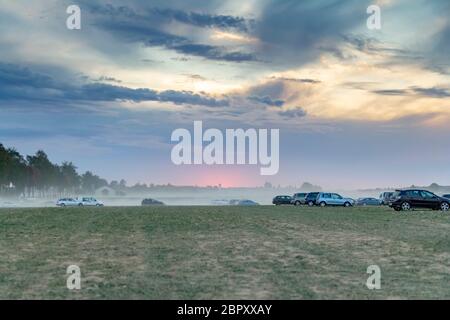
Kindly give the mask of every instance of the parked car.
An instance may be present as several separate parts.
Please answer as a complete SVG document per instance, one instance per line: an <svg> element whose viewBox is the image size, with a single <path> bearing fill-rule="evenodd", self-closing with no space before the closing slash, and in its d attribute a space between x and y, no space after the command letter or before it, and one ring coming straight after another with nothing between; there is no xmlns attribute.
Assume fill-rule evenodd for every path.
<svg viewBox="0 0 450 320"><path fill-rule="evenodd" d="M356 205L361 206L377 206L381 205L381 200L374 198L360 198L356 200Z"/></svg>
<svg viewBox="0 0 450 320"><path fill-rule="evenodd" d="M305 204L309 205L307 206L312 206L316 205L316 201L319 194L319 192L311 192L310 194L309 192L305 198Z"/></svg>
<svg viewBox="0 0 450 320"><path fill-rule="evenodd" d="M329 206L343 206L348 207L352 206L356 203L353 199L349 198L345 198L336 193L328 193L320 192L318 196L317 195L316 204L317 204L322 207Z"/></svg>
<svg viewBox="0 0 450 320"><path fill-rule="evenodd" d="M292 199L294 199L290 196L282 195L274 197L272 203L275 205L291 205Z"/></svg>
<svg viewBox="0 0 450 320"><path fill-rule="evenodd" d="M305 200L307 195L307 193L297 193L293 195L292 204L296 205L297 206L304 204L305 204Z"/></svg>
<svg viewBox="0 0 450 320"><path fill-rule="evenodd" d="M76 199L70 198L61 198L63 199L59 199L56 203L56 205L61 207L72 206L79 206L81 202Z"/></svg>
<svg viewBox="0 0 450 320"><path fill-rule="evenodd" d="M158 200L153 199L149 198L142 200L141 205L144 206L158 206L165 205L164 203Z"/></svg>
<svg viewBox="0 0 450 320"><path fill-rule="evenodd" d="M382 193L381 193L379 198L380 200L382 205L389 205L391 199L394 194L394 192L384 192Z"/></svg>
<svg viewBox="0 0 450 320"><path fill-rule="evenodd" d="M450 194L444 194L443 197L449 199L450 199Z"/></svg>
<svg viewBox="0 0 450 320"><path fill-rule="evenodd" d="M98 206L96 207L104 206L103 202L99 201L96 199L92 197L83 197L78 199L77 198L78 204L80 206Z"/></svg>
<svg viewBox="0 0 450 320"><path fill-rule="evenodd" d="M397 211L407 211L413 208L426 208L436 210L448 211L450 207L450 199L438 196L431 192L426 190L416 189L407 189L405 190L397 190L394 194L389 205L392 208Z"/></svg>
<svg viewBox="0 0 450 320"><path fill-rule="evenodd" d="M259 205L259 204L251 200L240 200L237 205L240 206L255 206Z"/></svg>

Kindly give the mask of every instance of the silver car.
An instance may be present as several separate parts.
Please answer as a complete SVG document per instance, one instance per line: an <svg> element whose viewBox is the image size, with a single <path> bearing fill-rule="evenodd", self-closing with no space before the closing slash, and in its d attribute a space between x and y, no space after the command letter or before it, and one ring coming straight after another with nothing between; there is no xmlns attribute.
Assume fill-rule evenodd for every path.
<svg viewBox="0 0 450 320"><path fill-rule="evenodd" d="M350 198L345 198L340 195L336 193L328 193L320 192L317 198L316 203L318 205L322 207L329 206L340 206L349 207L354 205L356 201Z"/></svg>
<svg viewBox="0 0 450 320"><path fill-rule="evenodd" d="M79 201L79 205L82 206L98 206L96 207L104 206L103 202L99 201L96 199L92 197L84 197L77 199Z"/></svg>
<svg viewBox="0 0 450 320"><path fill-rule="evenodd" d="M61 207L72 206L78 206L80 205L80 201L77 200L72 198L61 198L63 199L59 199L56 203L56 205Z"/></svg>

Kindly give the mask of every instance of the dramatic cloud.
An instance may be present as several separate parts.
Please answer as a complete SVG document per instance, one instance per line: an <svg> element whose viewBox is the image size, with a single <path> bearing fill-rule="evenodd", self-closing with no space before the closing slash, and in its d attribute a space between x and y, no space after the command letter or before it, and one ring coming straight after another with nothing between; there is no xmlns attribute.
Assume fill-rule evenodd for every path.
<svg viewBox="0 0 450 320"><path fill-rule="evenodd" d="M372 92L382 95L401 96L418 96L434 98L450 98L450 88L443 88L435 87L429 88L415 87L411 87L407 89L394 89L376 90Z"/></svg>
<svg viewBox="0 0 450 320"><path fill-rule="evenodd" d="M273 100L271 97L267 96L262 97L256 96L252 96L247 98L252 101L270 106L273 106L280 107L284 105L284 101L282 100Z"/></svg>
<svg viewBox="0 0 450 320"><path fill-rule="evenodd" d="M197 183L197 175L188 176L184 167L177 171L170 164L170 135L173 129L190 126L194 120L204 120L205 126L223 129L251 126L280 129L281 172L271 183L297 183L299 176L317 183L342 186L342 182L351 180L360 185L379 185L399 181L418 183L450 179L447 168L450 158L448 145L431 144L449 135L450 102L450 25L448 0L387 1L357 0L267 0L261 1L223 0L119 0L29 1L2 1L0 9L0 141L32 151L44 147L57 159L69 159L108 178L121 178L124 163L136 170L129 179L150 182L179 183L182 176L186 183ZM82 30L65 29L66 9L69 4L81 5ZM378 3L382 10L382 30L368 30L366 26L368 5ZM432 163L433 170L422 171L423 163ZM316 175L327 167L332 175ZM397 144L389 144L393 136ZM205 175L215 176L205 169ZM412 154L417 149L426 151Z"/></svg>
<svg viewBox="0 0 450 320"><path fill-rule="evenodd" d="M58 81L50 76L34 72L27 68L9 64L0 64L0 100L16 99L47 100L66 100L70 102L77 100L92 101L124 101L126 100L136 102L151 101L170 102L176 104L183 104L198 105L210 107L221 107L228 106L229 102L225 99L221 100L187 91L183 91L167 90L159 92L151 89L143 88L135 89L102 83L90 83L77 86L60 81Z"/></svg>
<svg viewBox="0 0 450 320"><path fill-rule="evenodd" d="M227 30L228 29L235 29L242 32L248 32L249 29L254 22L253 20L249 21L241 17L235 17L227 15L213 15L201 13L191 12L185 12L180 10L168 9L164 9L154 8L149 11L150 13L160 17L168 19L195 26L202 27L218 28Z"/></svg>
<svg viewBox="0 0 450 320"><path fill-rule="evenodd" d="M315 60L325 51L334 51L339 54L339 45L342 41L342 35L358 25L365 22L367 5L366 1L352 0L345 1L335 0L313 1L281 0L272 0L265 6L261 15L256 24L256 33L259 39L265 44L265 48L272 61L282 64L298 65Z"/></svg>
<svg viewBox="0 0 450 320"><path fill-rule="evenodd" d="M307 114L306 110L305 110L301 107L297 107L296 109L292 109L283 111L279 111L278 114L283 117L288 118L301 118L306 116Z"/></svg>
<svg viewBox="0 0 450 320"><path fill-rule="evenodd" d="M213 27L225 29L232 28L242 31L247 31L247 22L242 18L219 15L211 15L195 13L188 13L178 10L152 8L138 14L132 8L124 6L116 7L109 5L102 6L91 4L87 4L90 9L90 13L94 15L93 24L114 35L119 37L127 42L138 42L151 47L163 47L182 54L197 56L212 60L220 60L234 62L257 61L255 54L247 53L223 46L215 46L203 43L197 43L185 36L174 34L166 31L165 24L169 24L172 20L198 27L211 28Z"/></svg>

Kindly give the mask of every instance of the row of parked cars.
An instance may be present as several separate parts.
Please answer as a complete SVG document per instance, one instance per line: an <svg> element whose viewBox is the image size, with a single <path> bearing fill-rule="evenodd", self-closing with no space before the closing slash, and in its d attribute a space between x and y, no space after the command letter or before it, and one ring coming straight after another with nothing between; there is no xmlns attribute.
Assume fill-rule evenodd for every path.
<svg viewBox="0 0 450 320"><path fill-rule="evenodd" d="M309 193L297 193L292 196L280 195L282 196L277 196L273 199L272 203L276 205L294 205L298 206L303 205L314 206L316 205L324 207L325 206L340 206L349 207L355 205L356 202L353 199L344 197L336 193L320 192L313 192Z"/></svg>
<svg viewBox="0 0 450 320"><path fill-rule="evenodd" d="M383 192L378 199L372 197L360 198L356 201L351 198L343 197L336 193L321 192L301 193L297 193L292 196L282 195L274 197L272 203L275 205L293 205L298 206L302 205L315 206L339 206L350 207L355 205L362 206L377 206L386 205L397 211L405 211L417 208L426 208L436 210L448 211L450 208L450 194L439 196L427 190L417 189L405 189L392 192Z"/></svg>

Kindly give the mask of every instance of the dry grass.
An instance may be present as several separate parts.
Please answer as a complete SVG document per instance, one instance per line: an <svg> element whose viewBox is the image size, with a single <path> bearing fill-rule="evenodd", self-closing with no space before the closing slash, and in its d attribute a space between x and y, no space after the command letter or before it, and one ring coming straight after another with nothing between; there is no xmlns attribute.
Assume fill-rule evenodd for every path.
<svg viewBox="0 0 450 320"><path fill-rule="evenodd" d="M428 211L399 214L385 208L358 208L238 207L173 207L141 208L0 209L0 299L140 299L373 299L450 298L450 215ZM72 264L80 265L82 275L82 290L72 292L66 288L66 267ZM365 287L367 266L378 264L382 271L382 290L372 291Z"/></svg>

